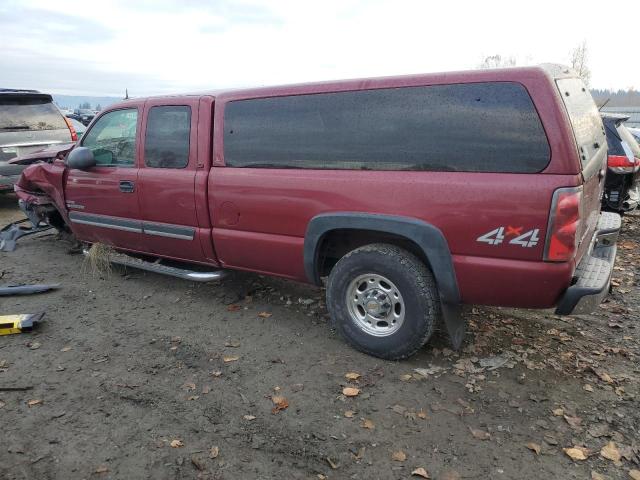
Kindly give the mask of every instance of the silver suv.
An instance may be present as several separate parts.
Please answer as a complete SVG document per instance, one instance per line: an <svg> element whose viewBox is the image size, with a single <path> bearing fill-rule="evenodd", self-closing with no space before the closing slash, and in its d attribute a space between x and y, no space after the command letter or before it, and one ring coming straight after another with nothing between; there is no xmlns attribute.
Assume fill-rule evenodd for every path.
<svg viewBox="0 0 640 480"><path fill-rule="evenodd" d="M54 104L51 95L32 90L0 89L0 191L13 191L13 184L18 178L24 166L7 164L10 159L27 154L58 144L68 143L77 140L76 134L68 121Z"/></svg>

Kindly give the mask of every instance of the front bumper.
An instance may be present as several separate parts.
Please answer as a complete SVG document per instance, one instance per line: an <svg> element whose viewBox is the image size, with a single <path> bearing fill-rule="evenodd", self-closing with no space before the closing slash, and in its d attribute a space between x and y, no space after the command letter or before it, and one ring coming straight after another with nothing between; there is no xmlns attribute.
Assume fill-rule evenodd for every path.
<svg viewBox="0 0 640 480"><path fill-rule="evenodd" d="M593 249L583 257L576 269L572 284L561 298L554 313L561 315L584 314L592 312L600 303L604 297L608 294L617 250L616 244L621 224L621 218L619 214L602 211L594 237Z"/></svg>

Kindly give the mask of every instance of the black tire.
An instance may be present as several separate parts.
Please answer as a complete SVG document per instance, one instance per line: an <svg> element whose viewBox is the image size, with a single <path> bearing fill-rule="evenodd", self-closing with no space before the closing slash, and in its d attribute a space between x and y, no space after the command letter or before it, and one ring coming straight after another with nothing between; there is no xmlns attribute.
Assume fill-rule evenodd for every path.
<svg viewBox="0 0 640 480"><path fill-rule="evenodd" d="M441 317L441 308L435 280L429 268L413 254L399 247L388 244L370 244L354 250L340 259L330 273L326 290L327 304L333 326L353 347L365 353L385 359L396 360L406 358L414 354L428 341ZM397 330L388 336L379 337L366 332L352 317L347 306L347 290L351 282L359 276L371 273L381 275L395 284L403 297L405 313L403 322Z"/></svg>

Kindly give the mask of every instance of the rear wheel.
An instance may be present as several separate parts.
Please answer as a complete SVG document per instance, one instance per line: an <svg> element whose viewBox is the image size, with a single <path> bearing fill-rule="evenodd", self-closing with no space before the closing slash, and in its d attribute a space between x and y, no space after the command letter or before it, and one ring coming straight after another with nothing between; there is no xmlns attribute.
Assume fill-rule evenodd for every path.
<svg viewBox="0 0 640 480"><path fill-rule="evenodd" d="M437 290L433 276L427 266L411 253L394 245L384 244L370 244L352 251L340 259L331 272L327 286L327 304L334 326L351 345L368 354L387 359L401 359L412 355L428 341L441 314Z"/></svg>

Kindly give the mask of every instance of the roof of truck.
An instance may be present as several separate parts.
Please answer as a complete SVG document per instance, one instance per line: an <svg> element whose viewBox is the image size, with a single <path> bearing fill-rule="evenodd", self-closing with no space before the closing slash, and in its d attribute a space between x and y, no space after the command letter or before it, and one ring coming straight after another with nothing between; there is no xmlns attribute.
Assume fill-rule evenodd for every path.
<svg viewBox="0 0 640 480"><path fill-rule="evenodd" d="M208 90L208 91L135 98L111 105L109 109L135 102L139 102L148 99L206 96L223 99L255 98L271 96L294 94L307 94L328 91L337 91L360 90L375 88L389 88L422 85L437 84L464 83L490 81L512 81L517 82L534 77L546 77L550 79L576 77L576 73L566 66L554 64L542 64L538 66L526 67L515 67L496 69L479 69L475 70L377 77L326 81L270 86Z"/></svg>

